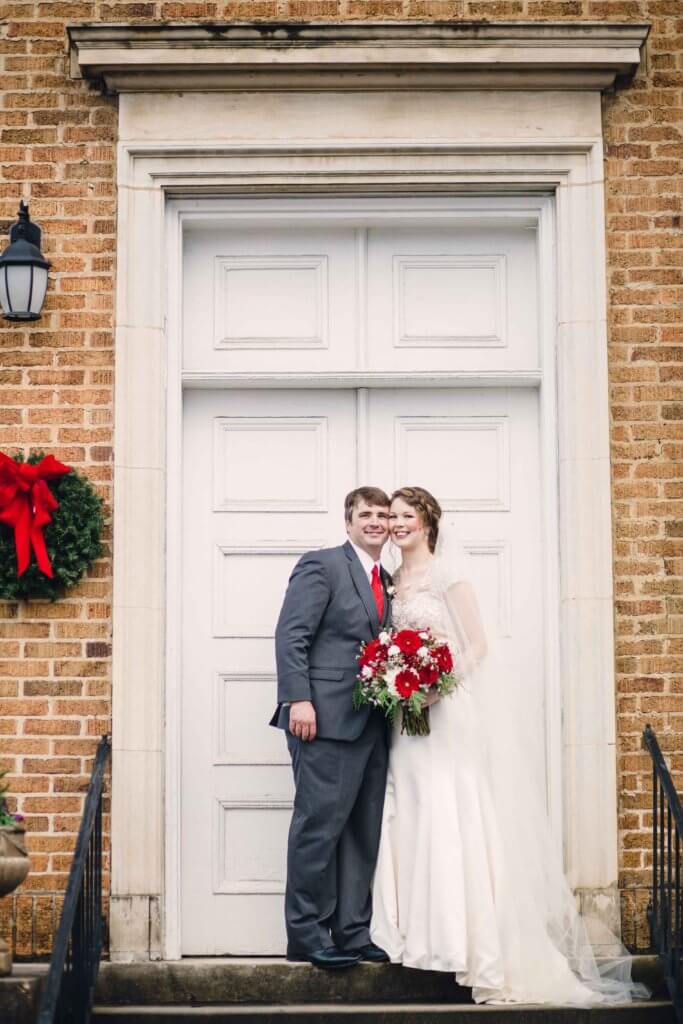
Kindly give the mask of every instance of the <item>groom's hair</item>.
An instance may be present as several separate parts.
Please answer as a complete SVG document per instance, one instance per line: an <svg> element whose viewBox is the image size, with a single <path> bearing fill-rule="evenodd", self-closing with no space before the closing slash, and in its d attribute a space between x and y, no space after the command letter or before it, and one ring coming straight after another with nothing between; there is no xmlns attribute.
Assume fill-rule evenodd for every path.
<svg viewBox="0 0 683 1024"><path fill-rule="evenodd" d="M380 488L368 486L363 486L353 490L346 495L344 506L345 518L346 522L351 522L353 510L361 500L370 505L376 505L389 507L390 503L389 496Z"/></svg>

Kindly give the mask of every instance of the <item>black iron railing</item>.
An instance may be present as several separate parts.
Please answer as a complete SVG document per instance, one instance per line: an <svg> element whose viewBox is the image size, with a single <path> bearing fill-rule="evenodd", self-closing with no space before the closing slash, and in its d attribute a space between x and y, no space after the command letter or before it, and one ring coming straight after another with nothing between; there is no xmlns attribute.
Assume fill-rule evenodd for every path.
<svg viewBox="0 0 683 1024"><path fill-rule="evenodd" d="M37 1024L89 1024L104 935L104 922L102 912L102 802L105 768L110 752L110 738L103 736L98 745L69 877L61 916L38 1013Z"/></svg>
<svg viewBox="0 0 683 1024"><path fill-rule="evenodd" d="M683 972L681 960L682 951L683 895L681 887L681 844L683 837L683 810L655 734L648 724L643 732L643 744L651 755L653 768L652 773L652 890L648 910L648 916L653 944L663 965L667 985L679 1023L683 1021Z"/></svg>

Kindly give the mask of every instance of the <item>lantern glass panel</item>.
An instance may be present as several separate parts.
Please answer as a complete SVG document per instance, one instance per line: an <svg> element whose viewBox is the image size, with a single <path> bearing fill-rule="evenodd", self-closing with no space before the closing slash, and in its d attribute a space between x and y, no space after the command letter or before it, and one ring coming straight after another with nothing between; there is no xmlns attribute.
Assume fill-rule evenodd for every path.
<svg viewBox="0 0 683 1024"><path fill-rule="evenodd" d="M32 281L32 267L28 265L16 264L7 266L7 287L12 314L28 313Z"/></svg>
<svg viewBox="0 0 683 1024"><path fill-rule="evenodd" d="M5 266L0 268L0 303L4 312L6 313L10 312L10 307L7 286L7 278L8 268Z"/></svg>
<svg viewBox="0 0 683 1024"><path fill-rule="evenodd" d="M33 285L29 312L36 316L40 315L46 292L48 280L48 273L47 268L39 267L33 267Z"/></svg>

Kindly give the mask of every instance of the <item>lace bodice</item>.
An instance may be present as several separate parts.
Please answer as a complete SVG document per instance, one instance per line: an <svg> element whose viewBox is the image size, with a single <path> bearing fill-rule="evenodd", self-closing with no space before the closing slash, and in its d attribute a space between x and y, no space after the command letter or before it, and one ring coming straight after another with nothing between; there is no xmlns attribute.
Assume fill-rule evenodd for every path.
<svg viewBox="0 0 683 1024"><path fill-rule="evenodd" d="M421 578L408 585L402 584L400 568L394 576L395 591L392 604L392 621L394 628L423 629L429 627L437 639L448 640L452 632L447 608L431 565Z"/></svg>

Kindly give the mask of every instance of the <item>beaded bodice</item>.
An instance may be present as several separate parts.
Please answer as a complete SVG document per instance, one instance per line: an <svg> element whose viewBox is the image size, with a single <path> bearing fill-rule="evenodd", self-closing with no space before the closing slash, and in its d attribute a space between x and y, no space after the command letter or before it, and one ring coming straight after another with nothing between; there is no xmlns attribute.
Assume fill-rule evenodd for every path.
<svg viewBox="0 0 683 1024"><path fill-rule="evenodd" d="M429 628L437 639L447 640L451 632L447 609L440 589L430 566L423 575L410 584L402 583L400 568L394 575L395 591L392 604L392 623L395 629L420 629Z"/></svg>

